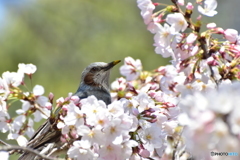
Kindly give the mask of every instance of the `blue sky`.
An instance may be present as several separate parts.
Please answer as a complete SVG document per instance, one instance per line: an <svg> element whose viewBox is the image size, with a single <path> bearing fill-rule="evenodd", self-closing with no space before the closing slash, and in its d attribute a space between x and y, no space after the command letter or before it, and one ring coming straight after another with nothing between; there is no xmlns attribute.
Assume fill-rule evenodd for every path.
<svg viewBox="0 0 240 160"><path fill-rule="evenodd" d="M1 0L0 3L0 25L1 23L0 28L4 23L4 22L6 15L6 10L2 2L4 0Z"/></svg>
<svg viewBox="0 0 240 160"><path fill-rule="evenodd" d="M32 0L31 1L25 0L0 0L0 29L4 28L4 27L8 22L8 7L15 7L17 8L22 7L20 8L25 8L30 4L34 3L36 1Z"/></svg>

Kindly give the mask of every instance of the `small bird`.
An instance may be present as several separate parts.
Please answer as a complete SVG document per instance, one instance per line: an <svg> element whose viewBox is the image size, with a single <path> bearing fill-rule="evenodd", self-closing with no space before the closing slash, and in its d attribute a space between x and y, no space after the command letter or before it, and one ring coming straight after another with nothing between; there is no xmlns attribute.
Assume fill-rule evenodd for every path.
<svg viewBox="0 0 240 160"><path fill-rule="evenodd" d="M109 63L99 62L91 63L90 65L86 67L82 73L80 85L77 91L74 95L78 96L81 99L87 98L89 96L93 95L99 100L105 101L106 105L107 105L111 103L111 98L109 90L109 81L110 71L112 67L113 67L121 61L117 60ZM61 148L62 144L60 140L61 135L61 131L57 128L56 127L56 122L53 122L50 117L42 126L40 126L29 141L27 145L27 147L31 148L45 155L50 156L52 155L54 151L63 149ZM43 158L41 158L35 154L28 152L24 152L19 158L18 160L39 160Z"/></svg>

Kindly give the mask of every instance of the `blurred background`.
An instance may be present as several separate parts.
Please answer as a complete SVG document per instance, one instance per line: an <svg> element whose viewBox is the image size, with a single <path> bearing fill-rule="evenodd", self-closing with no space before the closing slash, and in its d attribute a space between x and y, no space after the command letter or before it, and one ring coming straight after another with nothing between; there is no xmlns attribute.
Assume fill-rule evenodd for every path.
<svg viewBox="0 0 240 160"><path fill-rule="evenodd" d="M106 0L102 1L92 0L73 0L69 1L63 0L39 0L33 1L5 0L1 0L1 10L0 51L0 72L8 71L16 71L19 63L32 63L36 65L38 69L33 78L33 84L39 84L44 86L46 95L50 92L54 93L56 97L66 96L70 92L76 91L80 81L80 75L82 71L88 64L99 61L108 62L119 59L123 61L126 56L131 56L136 59L141 59L145 69L150 70L154 69L161 65L169 63L154 53L153 40L152 35L146 30L135 1L127 0ZM120 76L119 71L119 67L124 63L121 63L112 70L111 82Z"/></svg>
<svg viewBox="0 0 240 160"><path fill-rule="evenodd" d="M82 70L90 63L98 61L108 62L119 59L123 61L125 57L130 56L136 59L140 59L145 70L152 70L158 67L169 63L169 59L164 59L159 55L155 54L153 44L153 35L147 31L141 16L135 0L73 0L69 1L63 0L0 0L0 73L7 71L17 71L18 63L34 63L38 68L33 77L33 85L39 84L45 87L45 97L52 91L55 95L55 99L63 96L65 97L70 92L75 92L78 87ZM216 22L219 27L225 28L233 28L240 31L240 23L239 12L240 0L218 0L218 6L217 11L219 12L214 18L210 18L203 16L204 26L208 22ZM121 75L119 73L119 68L124 62L112 69L111 82ZM171 4L171 0L154 0L154 2L159 2ZM4 139L1 134L1 139Z"/></svg>
<svg viewBox="0 0 240 160"><path fill-rule="evenodd" d="M141 59L145 70L152 70L162 65L169 63L169 59L162 59L161 56L154 53L153 40L153 35L147 31L140 15L140 11L136 4L136 0L73 0L69 1L63 0L0 0L0 73L7 71L17 71L17 67L18 63L32 63L36 65L38 69L33 78L33 84L39 84L44 86L46 96L50 92L54 93L56 97L66 96L68 92L75 92L79 84L81 71L90 63L98 61L109 62L113 60L124 60L125 56L130 56L136 59ZM203 17L204 22L213 21L223 28L234 28L239 30L238 6L240 6L239 0L218 0L219 4L217 10L219 13L213 18ZM124 63L121 63L112 70L111 82L120 76L119 67ZM162 2L167 4L171 4L171 0L156 0L153 2Z"/></svg>

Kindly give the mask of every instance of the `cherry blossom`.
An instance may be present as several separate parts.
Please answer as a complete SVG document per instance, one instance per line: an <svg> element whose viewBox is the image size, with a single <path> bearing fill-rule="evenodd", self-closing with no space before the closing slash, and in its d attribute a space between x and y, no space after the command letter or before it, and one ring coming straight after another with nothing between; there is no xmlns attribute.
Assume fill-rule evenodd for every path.
<svg viewBox="0 0 240 160"><path fill-rule="evenodd" d="M22 72L28 75L31 75L36 72L37 68L35 65L31 64L26 64L20 63L18 66L19 70L18 68L18 72Z"/></svg>
<svg viewBox="0 0 240 160"><path fill-rule="evenodd" d="M191 33L191 35L190 33L186 39L186 43L188 44L191 44L196 41L197 37L197 35L193 33Z"/></svg>
<svg viewBox="0 0 240 160"><path fill-rule="evenodd" d="M224 35L226 39L232 43L235 43L237 41L238 37L238 31L234 29L228 29L224 31Z"/></svg>
<svg viewBox="0 0 240 160"><path fill-rule="evenodd" d="M23 79L24 75L20 72L12 72L6 71L8 72L4 72L2 75L2 77L6 82L9 86L18 87L23 81Z"/></svg>
<svg viewBox="0 0 240 160"><path fill-rule="evenodd" d="M198 10L201 14L211 17L217 14L217 11L214 10L217 8L217 0L205 0L204 3L204 9L202 6L198 6Z"/></svg>
<svg viewBox="0 0 240 160"><path fill-rule="evenodd" d="M4 98L0 96L0 124L1 132L5 133L11 129L11 126L8 122L8 121L10 118L10 116L8 112L7 111L7 106L6 106L7 104Z"/></svg>
<svg viewBox="0 0 240 160"><path fill-rule="evenodd" d="M110 143L109 144L105 144L99 151L100 159L108 160L117 159L122 159L122 156L124 156L121 151L122 145L118 144L114 144Z"/></svg>
<svg viewBox="0 0 240 160"><path fill-rule="evenodd" d="M144 23L147 24L151 21L152 17L153 9L154 11L155 7L152 2L151 0L137 0L138 6L141 10L141 14L144 20Z"/></svg>
<svg viewBox="0 0 240 160"><path fill-rule="evenodd" d="M140 73L140 72L142 69L142 65L140 60L138 58L136 61L132 58L130 57L126 57L124 61L124 65L120 67L120 73L124 76L126 76L127 81L135 80L135 79L139 77Z"/></svg>
<svg viewBox="0 0 240 160"><path fill-rule="evenodd" d="M238 141L239 130L237 132L238 124L237 126L233 119L235 113L235 109L238 110L239 106L235 105L238 101L239 94L240 86L239 82L235 82L232 84L223 84L219 86L219 90L211 90L211 92L204 92L202 93L196 92L192 95L187 96L181 100L181 107L183 110L183 115L179 117L180 123L184 123L188 126L184 132L185 137L186 135L186 143L187 149L193 153L197 157L201 158L205 158L209 157L209 150L222 150L230 152L237 152L237 149L240 144L238 143L232 143L232 141ZM227 121L223 118L223 115L230 115L228 119L230 123L226 123L223 121ZM221 141L226 145L217 145L216 141ZM187 123L183 122L187 119L185 114L186 112L189 118L188 123ZM230 127L233 132L229 131L228 127ZM225 94L230 94L231 96L230 98ZM232 147L226 147L230 145Z"/></svg>
<svg viewBox="0 0 240 160"><path fill-rule="evenodd" d="M163 137L160 128L156 127L154 126L156 125L152 125L149 127L145 127L147 128L142 129L139 131L139 135L142 141L143 141L143 145L147 150L151 152L152 150L153 152L154 148L159 148L163 145L161 137Z"/></svg>
<svg viewBox="0 0 240 160"><path fill-rule="evenodd" d="M173 14L168 14L166 18L166 22L170 24L175 30L177 32L181 31L181 32L185 31L188 25L184 17L181 13L175 13Z"/></svg>
<svg viewBox="0 0 240 160"><path fill-rule="evenodd" d="M69 126L74 125L76 126L80 126L84 124L84 112L77 107L73 102L69 103L68 105L64 105L63 108L67 110L67 114L63 119L64 123Z"/></svg>
<svg viewBox="0 0 240 160"><path fill-rule="evenodd" d="M4 94L1 96L5 98L10 94L10 91L7 83L5 79L0 78L0 94Z"/></svg>
<svg viewBox="0 0 240 160"><path fill-rule="evenodd" d="M177 3L182 6L184 5L184 0L178 0Z"/></svg>
<svg viewBox="0 0 240 160"><path fill-rule="evenodd" d="M189 10L193 10L194 8L193 4L190 2L188 2L186 6L187 9Z"/></svg>
<svg viewBox="0 0 240 160"><path fill-rule="evenodd" d="M85 159L88 160L92 160L94 158L94 154L93 153L90 149L91 148L86 147L82 141L75 141L74 143L73 141L73 146L71 147L70 148L67 153L69 157L77 160Z"/></svg>
<svg viewBox="0 0 240 160"><path fill-rule="evenodd" d="M3 160L8 160L9 158L9 153L5 151L0 151L0 156L2 159Z"/></svg>
<svg viewBox="0 0 240 160"><path fill-rule="evenodd" d="M213 29L216 28L216 23L209 23L205 26L209 29Z"/></svg>
<svg viewBox="0 0 240 160"><path fill-rule="evenodd" d="M100 145L105 143L107 137L106 136L103 131L99 128L95 128L91 129L88 127L84 125L82 125L78 127L77 130L78 135L82 136L81 140L85 147L90 148L93 144L94 143L100 144Z"/></svg>

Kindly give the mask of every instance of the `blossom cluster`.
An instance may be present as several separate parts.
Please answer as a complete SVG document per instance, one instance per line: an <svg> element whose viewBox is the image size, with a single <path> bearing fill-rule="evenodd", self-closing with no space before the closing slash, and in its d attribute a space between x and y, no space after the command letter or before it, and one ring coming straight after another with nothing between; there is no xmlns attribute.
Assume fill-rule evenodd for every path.
<svg viewBox="0 0 240 160"><path fill-rule="evenodd" d="M159 89L159 81L163 73L157 72L153 74L142 71L141 61L132 59L131 57L126 57L124 63L124 65L120 68L124 75L130 76L131 82L122 77L112 83L112 96L114 101L107 106L103 101L99 101L93 96L77 101L78 98L73 95L75 102L72 101L61 108L65 111L61 113L60 121L57 126L62 130L62 142L70 142L74 139L73 145L69 149L67 153L70 158L77 159L120 159L118 160L133 159L156 158L160 157L164 154L164 150L168 147L167 138L170 137L178 137L181 130L181 126L176 132L178 126L177 115L179 114L180 110L178 106L176 97L166 94ZM130 70L135 70L135 72L130 72Z"/></svg>
<svg viewBox="0 0 240 160"><path fill-rule="evenodd" d="M171 57L172 59L171 63L176 68L178 72L183 72L187 78L186 80L190 82L200 78L195 75L199 73L202 77L200 79L204 82L204 77L212 78L217 82L228 79L233 80L239 79L239 55L240 49L238 32L233 29L224 29L219 27L214 23L206 24L207 30L201 32L202 25L201 21L202 15L209 16L213 16L218 13L215 10L217 6L217 0L204 0L204 8L200 3L203 1L196 1L199 5L198 10L200 14L194 21L192 15L194 7L190 2L184 5L184 1L173 1L175 5L170 5L159 11L154 12L155 6L161 5L161 3L154 3L150 0L137 0L138 6L141 10L141 14L146 24L149 31L154 34L154 40L155 52L165 57ZM219 35L227 41L222 42L217 39L215 35Z"/></svg>
<svg viewBox="0 0 240 160"><path fill-rule="evenodd" d="M26 87L24 80L25 74L31 79L32 75L37 69L35 65L31 64L18 64L18 72L10 72L8 71L3 73L0 79L0 124L1 132L8 133L8 139L16 139L19 145L23 146L26 145L27 139L22 135L26 135L31 138L34 132L33 126L35 122L39 122L43 118L48 118L50 112L49 108L45 106L48 99L47 97L43 96L44 92L44 88L39 85L34 86L32 91L29 91ZM9 107L15 107L15 103L18 99L21 103L21 109L16 109L16 115L10 115L8 111L9 111ZM23 90L26 89L26 91Z"/></svg>
<svg viewBox="0 0 240 160"><path fill-rule="evenodd" d="M190 152L198 159L209 159L213 158L209 153L209 151L213 151L218 152L222 151L227 152L232 152L239 153L240 143L240 137L239 139L240 131L240 119L239 115L240 111L239 105L240 87L240 82L234 82L232 83L223 83L219 86L218 90L213 90L204 93L196 92L194 94L190 94L183 98L179 106L183 112L178 116L179 124L189 126L184 129L183 135L185 139L186 146L186 150ZM231 159L240 159L236 155L235 157L231 157Z"/></svg>
<svg viewBox="0 0 240 160"><path fill-rule="evenodd" d="M214 23L210 23L206 25L207 30L201 31L202 27L201 16L207 16L211 17L217 14L216 8L217 6L217 0L212 0L196 1L200 15L194 20L192 16L194 9L194 5L190 2L186 4L183 0L172 1L174 5L170 5L159 11L156 10L156 6L161 6L161 3L154 3L150 0L137 0L138 6L141 10L141 14L149 31L154 34L154 40L155 52L165 57L172 57L171 65L159 68L158 70L165 72L165 75L160 81L161 90L168 94L178 96L179 103L178 107L180 107L182 113L178 116L179 125L184 126L183 134L186 151L192 154L193 157L199 159L210 159L215 158L210 156L209 151L218 151L235 152L239 153L239 123L239 119L235 117L239 114L237 105L239 94L239 82L233 82L239 80L240 66L240 47L238 31L233 29L224 29L218 26ZM237 159L240 157L232 157Z"/></svg>

